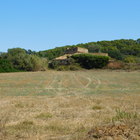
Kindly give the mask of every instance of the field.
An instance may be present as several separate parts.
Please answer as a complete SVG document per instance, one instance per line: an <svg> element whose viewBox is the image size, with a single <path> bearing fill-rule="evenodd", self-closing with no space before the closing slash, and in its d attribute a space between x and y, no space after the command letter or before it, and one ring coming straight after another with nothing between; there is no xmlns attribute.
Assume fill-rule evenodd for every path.
<svg viewBox="0 0 140 140"><path fill-rule="evenodd" d="M89 71L61 72L56 71L36 72L5 73L0 73L0 140L23 140L21 139L28 140L92 140L96 139L107 140L123 140L127 139L132 140L140 140L140 76L140 71L134 71L130 72L122 71L98 70L91 70Z"/></svg>

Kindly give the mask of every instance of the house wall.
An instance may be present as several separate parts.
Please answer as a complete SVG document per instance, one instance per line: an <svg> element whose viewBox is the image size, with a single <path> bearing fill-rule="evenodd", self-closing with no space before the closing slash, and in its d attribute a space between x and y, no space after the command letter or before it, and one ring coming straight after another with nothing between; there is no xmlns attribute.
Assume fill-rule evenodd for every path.
<svg viewBox="0 0 140 140"><path fill-rule="evenodd" d="M77 50L78 53L88 53L88 49L78 47Z"/></svg>
<svg viewBox="0 0 140 140"><path fill-rule="evenodd" d="M94 55L104 56L108 56L108 53L90 53Z"/></svg>
<svg viewBox="0 0 140 140"><path fill-rule="evenodd" d="M69 54L80 53L88 53L88 49L77 47L73 47L71 48L67 48L66 52L65 53L65 54Z"/></svg>
<svg viewBox="0 0 140 140"><path fill-rule="evenodd" d="M53 60L58 61L60 62L60 65L66 65L70 64L70 62L68 58L74 54L88 53L88 49L84 48L77 47L73 47L71 48L67 48L66 52L65 50L65 55L58 57ZM108 56L108 53L90 53L88 54L97 55L104 56Z"/></svg>
<svg viewBox="0 0 140 140"><path fill-rule="evenodd" d="M73 48L67 48L67 51L66 49L65 54L73 54L77 52L77 48L71 47Z"/></svg>

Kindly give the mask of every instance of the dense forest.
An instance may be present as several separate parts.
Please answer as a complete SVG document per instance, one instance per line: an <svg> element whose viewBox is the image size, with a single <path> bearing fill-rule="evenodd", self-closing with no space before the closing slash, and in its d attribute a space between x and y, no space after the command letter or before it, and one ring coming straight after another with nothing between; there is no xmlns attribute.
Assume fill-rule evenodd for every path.
<svg viewBox="0 0 140 140"><path fill-rule="evenodd" d="M69 45L61 47L57 47L53 49L42 51L36 52L31 50L27 50L19 48L7 49L9 50L5 53L0 52L0 72L22 71L33 71L46 70L48 66L48 62L51 60L52 60L57 57L64 55L66 48L75 47L81 47L86 48L88 49L90 53L99 52L108 53L110 57L114 59L114 60L118 60L123 62L126 63L140 63L140 39L135 40L131 39L128 40L124 39L120 39L122 40L105 41L91 42L83 44L71 45Z"/></svg>

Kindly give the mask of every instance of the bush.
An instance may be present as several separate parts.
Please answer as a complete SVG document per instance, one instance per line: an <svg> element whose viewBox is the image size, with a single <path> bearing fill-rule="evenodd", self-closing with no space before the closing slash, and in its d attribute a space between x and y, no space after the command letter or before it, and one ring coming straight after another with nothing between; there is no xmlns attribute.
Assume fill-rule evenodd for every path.
<svg viewBox="0 0 140 140"><path fill-rule="evenodd" d="M119 50L114 46L107 46L105 47L99 47L101 48L101 52L108 53L109 56L118 60L122 60L122 55L120 51L121 50Z"/></svg>
<svg viewBox="0 0 140 140"><path fill-rule="evenodd" d="M59 64L60 66L60 61L56 61L54 60L50 62L49 61L48 67L52 69L54 69L58 68Z"/></svg>
<svg viewBox="0 0 140 140"><path fill-rule="evenodd" d="M108 53L110 57L114 58L118 60L122 60L123 59L121 54L119 50L110 50Z"/></svg>
<svg viewBox="0 0 140 140"><path fill-rule="evenodd" d="M124 62L129 63L140 63L140 57L132 56L128 55L130 56L126 56L124 59Z"/></svg>
<svg viewBox="0 0 140 140"><path fill-rule="evenodd" d="M109 62L106 68L111 69L121 69L125 66L124 65L121 61L111 61L113 62Z"/></svg>
<svg viewBox="0 0 140 140"><path fill-rule="evenodd" d="M73 71L80 70L82 68L78 65L80 64L73 64L75 65L70 65L69 68L69 70Z"/></svg>
<svg viewBox="0 0 140 140"><path fill-rule="evenodd" d="M26 65L29 67L30 66L29 72L30 71L34 71L45 70L47 67L47 60L45 58L41 58L35 55L29 55L29 61L27 62L30 62Z"/></svg>
<svg viewBox="0 0 140 140"><path fill-rule="evenodd" d="M53 60L49 63L48 67L53 69L57 69L62 66L62 69L65 65L66 69L70 64L71 67L74 63L75 65L75 60L73 58L69 57L65 60Z"/></svg>
<svg viewBox="0 0 140 140"><path fill-rule="evenodd" d="M29 54L27 54L25 50L20 48L12 48L14 49L10 49L9 48L8 53L5 53L1 54L0 58L2 59L1 62L2 63L0 67L1 70L0 71L3 72L11 72L16 70L21 71L35 71L46 70L48 63L47 64L47 59L45 58L41 58L35 55Z"/></svg>
<svg viewBox="0 0 140 140"><path fill-rule="evenodd" d="M18 70L14 69L12 65L8 60L4 59L0 59L0 72L14 72Z"/></svg>
<svg viewBox="0 0 140 140"><path fill-rule="evenodd" d="M96 68L102 68L108 64L109 58L108 56L100 56L89 54L75 54L77 55L73 55L72 58L75 59L76 62L80 64L83 68L89 69Z"/></svg>
<svg viewBox="0 0 140 140"><path fill-rule="evenodd" d="M131 71L136 70L140 70L140 64L136 63L124 63L124 65L123 69Z"/></svg>
<svg viewBox="0 0 140 140"><path fill-rule="evenodd" d="M69 71L69 70L73 71L80 70L82 68L77 64L74 64L70 65L61 65L56 68L58 71Z"/></svg>
<svg viewBox="0 0 140 140"><path fill-rule="evenodd" d="M132 120L136 120L134 119L138 118L138 116L137 112L127 112L123 111L118 108L117 110L116 108L116 117L115 115L112 119L112 122L119 121L123 121Z"/></svg>

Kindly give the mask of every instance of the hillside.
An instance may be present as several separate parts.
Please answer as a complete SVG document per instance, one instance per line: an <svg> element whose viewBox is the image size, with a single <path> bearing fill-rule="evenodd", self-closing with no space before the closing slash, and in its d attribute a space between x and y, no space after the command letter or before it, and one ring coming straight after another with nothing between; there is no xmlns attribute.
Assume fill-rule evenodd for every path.
<svg viewBox="0 0 140 140"><path fill-rule="evenodd" d="M53 49L37 52L37 55L41 57L45 57L49 59L49 60L53 59L62 55L64 55L66 48L75 47L81 47L86 48L88 49L90 53L99 52L101 52L108 53L110 57L117 59L117 60L128 61L127 59L131 56L131 60L132 58L136 61L140 62L140 60L137 58L140 58L140 39L135 40L131 39L128 40L124 39L120 39L122 40L105 41L91 42L83 44L71 45L67 46L59 47Z"/></svg>
<svg viewBox="0 0 140 140"><path fill-rule="evenodd" d="M122 39L121 40L105 41L91 42L83 44L72 45L60 47L57 47L53 49L42 51L36 52L31 50L27 50L19 48L8 49L8 53L1 53L0 56L0 72L5 72L24 71L44 71L48 68L50 60L52 60L57 57L64 55L67 48L75 47L79 47L88 49L89 53L108 53L109 57L114 59L112 60L118 60L122 62L127 63L136 64L136 69L140 69L138 68L140 67L137 68L137 64L140 64L140 39L135 40L129 39L130 40ZM71 68L65 68L63 67L59 69L79 69L76 64L76 66L75 66ZM91 59L92 55L88 57L92 60L94 60L94 58ZM74 61L74 66L77 62ZM94 63L92 62L91 61L90 65ZM82 64L79 63L81 68ZM95 68L95 67L91 67L91 68ZM70 61L73 62L73 61L74 60ZM96 68L100 68L98 67L96 67ZM127 66L130 67L132 66Z"/></svg>

